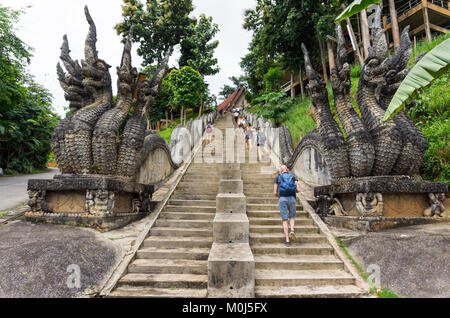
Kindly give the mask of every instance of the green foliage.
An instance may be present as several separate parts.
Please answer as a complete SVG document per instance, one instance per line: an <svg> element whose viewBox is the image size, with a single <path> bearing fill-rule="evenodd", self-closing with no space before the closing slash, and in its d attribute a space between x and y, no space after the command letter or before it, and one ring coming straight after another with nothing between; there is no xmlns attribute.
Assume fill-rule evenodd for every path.
<svg viewBox="0 0 450 318"><path fill-rule="evenodd" d="M224 99L225 99L235 91L235 87L230 86L226 84L225 84L219 92L219 96L220 96Z"/></svg>
<svg viewBox="0 0 450 318"><path fill-rule="evenodd" d="M51 151L51 137L54 129L59 119L52 111L51 106L51 95L45 88L33 82L29 82L25 87L26 93L20 102L22 103L7 112L0 113L0 166L4 168L7 173L22 172L30 173L38 169L45 168Z"/></svg>
<svg viewBox="0 0 450 318"><path fill-rule="evenodd" d="M256 114L273 121L275 125L280 125L286 118L286 111L291 108L294 104L293 99L287 98L283 90L278 92L271 92L260 96L253 100L252 103L251 111Z"/></svg>
<svg viewBox="0 0 450 318"><path fill-rule="evenodd" d="M415 65L402 82L400 86L393 97L391 102L384 116L384 121L387 121L404 108L407 101L417 96L417 92L427 87L441 75L447 73L450 68L450 54L447 53L450 51L450 38L438 45L429 52Z"/></svg>
<svg viewBox="0 0 450 318"><path fill-rule="evenodd" d="M17 21L20 12L11 10L0 6L0 167L4 168L6 173L27 172L32 172L46 167L51 150L51 136L58 119L52 111L51 104L51 95L48 90L35 83L32 77L27 73L26 68L31 56L29 52L30 48L14 34L14 25Z"/></svg>
<svg viewBox="0 0 450 318"><path fill-rule="evenodd" d="M185 66L179 70L173 70L170 74L167 82L169 86L172 93L171 102L177 110L181 110L183 106L186 110L186 108L197 107L200 105L200 100L205 88L204 86L202 77L199 72L195 70L189 66Z"/></svg>
<svg viewBox="0 0 450 318"><path fill-rule="evenodd" d="M285 73L280 66L276 66L269 69L267 73L264 76L265 85L266 89L267 92L271 92L278 91L281 87L282 80L284 76Z"/></svg>
<svg viewBox="0 0 450 318"><path fill-rule="evenodd" d="M219 72L220 69L217 65L218 61L214 56L214 50L218 47L219 43L218 41L212 41L219 30L218 24L213 23L212 17L207 17L201 13L199 21L195 20L189 27L187 31L189 35L184 38L181 42L181 56L179 60L179 67L190 66L200 72L204 76L213 75Z"/></svg>
<svg viewBox="0 0 450 318"><path fill-rule="evenodd" d="M334 22L337 23L358 13L372 5L381 2L381 0L356 0L351 3L351 4L347 6L345 10L337 17L336 18Z"/></svg>
<svg viewBox="0 0 450 318"><path fill-rule="evenodd" d="M161 61L165 52L170 48L180 43L187 34L189 27L194 21L188 16L193 10L192 0L146 0L144 5L140 0L124 0L124 5L122 5L122 11L123 21L116 25L115 29L119 35L122 35L125 40L129 32L131 25L135 26L133 37L134 41L141 43L137 50L138 55L143 57L143 65L151 65L155 61Z"/></svg>
<svg viewBox="0 0 450 318"><path fill-rule="evenodd" d="M310 99L306 98L302 100L301 98L297 98L294 103L293 106L286 111L286 117L283 123L290 131L293 142L293 146L296 147L303 137L310 131L315 127L315 123L310 114L309 107L310 103Z"/></svg>
<svg viewBox="0 0 450 318"><path fill-rule="evenodd" d="M26 76L25 67L30 61L31 54L30 53L31 48L19 39L15 34L14 24L16 23L21 12L0 6L0 111L8 111L16 106L26 94L26 90L21 83L25 80Z"/></svg>

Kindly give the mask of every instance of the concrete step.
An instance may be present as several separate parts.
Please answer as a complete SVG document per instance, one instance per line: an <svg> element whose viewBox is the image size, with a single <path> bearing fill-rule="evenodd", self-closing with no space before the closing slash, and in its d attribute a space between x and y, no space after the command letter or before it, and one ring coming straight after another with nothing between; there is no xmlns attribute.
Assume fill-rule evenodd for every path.
<svg viewBox="0 0 450 318"><path fill-rule="evenodd" d="M278 205L278 198L272 195L272 197L260 198L262 197L248 197L247 195L246 200L247 204L267 204Z"/></svg>
<svg viewBox="0 0 450 318"><path fill-rule="evenodd" d="M250 239L251 244L267 243L270 244L282 243L286 240L284 235L281 230L279 234L258 234L252 233ZM292 242L299 243L326 243L328 242L326 237L320 234L296 234L296 239Z"/></svg>
<svg viewBox="0 0 450 318"><path fill-rule="evenodd" d="M207 292L206 288L197 289L191 288L159 288L137 287L124 286L115 289L108 297L115 298L206 298Z"/></svg>
<svg viewBox="0 0 450 318"><path fill-rule="evenodd" d="M171 199L180 200L208 200L206 201L216 200L217 193L213 194L198 193L194 193L190 192L180 191L182 189L176 189L176 190L171 197Z"/></svg>
<svg viewBox="0 0 450 318"><path fill-rule="evenodd" d="M150 274L130 273L122 277L118 282L118 286L142 286L158 288L207 288L208 275L180 274Z"/></svg>
<svg viewBox="0 0 450 318"><path fill-rule="evenodd" d="M209 212L205 213L201 212L188 212L190 213L182 212L161 212L159 219L168 219L189 220L213 220L215 216L215 213L211 213Z"/></svg>
<svg viewBox="0 0 450 318"><path fill-rule="evenodd" d="M216 205L216 201L214 200L187 200L173 199L171 198L168 203L168 205L173 206L204 206L215 207Z"/></svg>
<svg viewBox="0 0 450 318"><path fill-rule="evenodd" d="M173 237L190 237L194 236L201 237L212 237L212 229L210 228L204 229L206 228L185 228L165 227L155 227L150 230L150 235L153 236L168 237L166 236Z"/></svg>
<svg viewBox="0 0 450 318"><path fill-rule="evenodd" d="M167 205L165 206L163 211L166 212L181 212L190 213L194 212L209 213L215 213L216 211L216 204L212 205L214 206L187 206Z"/></svg>
<svg viewBox="0 0 450 318"><path fill-rule="evenodd" d="M264 226L267 228L272 228L270 229L277 232L277 228L281 228L282 221L280 216L277 217L273 218L251 217L249 217L250 224L250 228L256 229L255 230ZM298 226L303 226L307 225L310 226L314 225L314 221L312 219L306 218L298 218L296 217L295 221L295 225L294 229ZM266 232L268 231L263 231Z"/></svg>
<svg viewBox="0 0 450 318"><path fill-rule="evenodd" d="M247 216L253 218L260 218L258 217L265 218L278 218L281 222L281 218L279 210L269 211L249 211L247 208ZM309 214L301 209L296 211L296 218L309 218Z"/></svg>
<svg viewBox="0 0 450 318"><path fill-rule="evenodd" d="M291 286L303 286L307 285L312 286L337 285L349 285L355 283L355 278L348 273L342 270L275 270L277 271L263 269L255 270L255 286L284 286L282 287Z"/></svg>
<svg viewBox="0 0 450 318"><path fill-rule="evenodd" d="M330 286L297 286L293 287L275 286L255 286L255 297L259 298L351 298L365 296L365 293L361 289L354 285L334 285Z"/></svg>
<svg viewBox="0 0 450 318"><path fill-rule="evenodd" d="M333 255L255 255L255 268L258 269L283 270L342 270L344 267L342 262Z"/></svg>
<svg viewBox="0 0 450 318"><path fill-rule="evenodd" d="M265 255L269 254L284 255L331 255L335 252L330 245L326 244L308 244L310 243L302 244L293 242L290 247L286 247L283 243L273 244L251 244L251 248L254 255Z"/></svg>
<svg viewBox="0 0 450 318"><path fill-rule="evenodd" d="M137 259L129 265L128 269L128 273L158 274L184 274L207 275L207 266L208 262L205 260L200 261L196 260L182 260L160 259Z"/></svg>
<svg viewBox="0 0 450 318"><path fill-rule="evenodd" d="M278 226L268 225L252 225L250 222L250 238L254 235L269 234L276 234L283 233L283 227L282 229L281 218ZM297 224L294 228L295 230L296 235L309 234L319 234L320 232L319 228L317 226L311 225L304 225L302 226Z"/></svg>
<svg viewBox="0 0 450 318"><path fill-rule="evenodd" d="M279 211L279 209L278 204L261 204L247 203L247 211ZM303 208L301 205L296 205L296 211L300 211L304 209Z"/></svg>
<svg viewBox="0 0 450 318"><path fill-rule="evenodd" d="M191 229L212 229L213 224L213 220L191 220L169 219L158 219L156 222L156 227L182 228Z"/></svg>
<svg viewBox="0 0 450 318"><path fill-rule="evenodd" d="M151 236L146 238L143 243L143 247L147 247L172 248L210 248L213 242L212 237L185 237L155 236Z"/></svg>
<svg viewBox="0 0 450 318"><path fill-rule="evenodd" d="M138 250L136 256L139 259L173 259L196 260L207 260L209 255L209 248L167 248L149 247L145 247Z"/></svg>

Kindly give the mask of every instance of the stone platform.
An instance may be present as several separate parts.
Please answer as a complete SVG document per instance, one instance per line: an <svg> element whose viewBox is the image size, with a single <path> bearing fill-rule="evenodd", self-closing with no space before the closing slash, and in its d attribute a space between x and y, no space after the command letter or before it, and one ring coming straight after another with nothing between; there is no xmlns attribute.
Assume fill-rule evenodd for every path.
<svg viewBox="0 0 450 318"><path fill-rule="evenodd" d="M439 218L444 217L445 212L449 207L445 208L445 194L448 193L448 185L444 183L417 181L405 176L379 176L375 177L353 178L345 178L334 181L329 185L314 187L314 195L316 199L316 212L324 218L330 215L341 216L350 216L362 218L413 218L432 217Z"/></svg>
<svg viewBox="0 0 450 318"><path fill-rule="evenodd" d="M30 179L28 183L29 204L31 211L25 214L26 220L30 221L71 225L87 226L96 228L102 231L106 231L123 226L148 214L151 210L150 206L154 186L142 184L123 179L94 175L58 175L51 179Z"/></svg>

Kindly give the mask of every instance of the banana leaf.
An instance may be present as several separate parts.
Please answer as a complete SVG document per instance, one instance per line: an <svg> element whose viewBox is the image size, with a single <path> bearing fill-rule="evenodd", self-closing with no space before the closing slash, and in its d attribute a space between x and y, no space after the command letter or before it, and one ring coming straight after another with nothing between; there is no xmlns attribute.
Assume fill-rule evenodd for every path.
<svg viewBox="0 0 450 318"><path fill-rule="evenodd" d="M418 92L432 84L433 81L443 74L449 71L450 63L450 39L447 39L426 54L411 70L402 82L392 99L385 113L383 120L386 122L393 117L405 107L405 103L415 98Z"/></svg>
<svg viewBox="0 0 450 318"><path fill-rule="evenodd" d="M381 2L381 0L356 0L347 6L347 7L335 20L334 22L337 23L358 13L372 5Z"/></svg>

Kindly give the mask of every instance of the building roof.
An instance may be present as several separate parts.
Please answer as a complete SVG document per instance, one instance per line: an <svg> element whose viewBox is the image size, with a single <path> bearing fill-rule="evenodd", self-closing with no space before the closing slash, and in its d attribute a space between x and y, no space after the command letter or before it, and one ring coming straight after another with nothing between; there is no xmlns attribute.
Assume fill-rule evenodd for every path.
<svg viewBox="0 0 450 318"><path fill-rule="evenodd" d="M218 111L220 111L224 109L229 109L233 107L234 107L235 103L238 101L245 89L244 88L240 88L236 90L223 101L218 107Z"/></svg>

